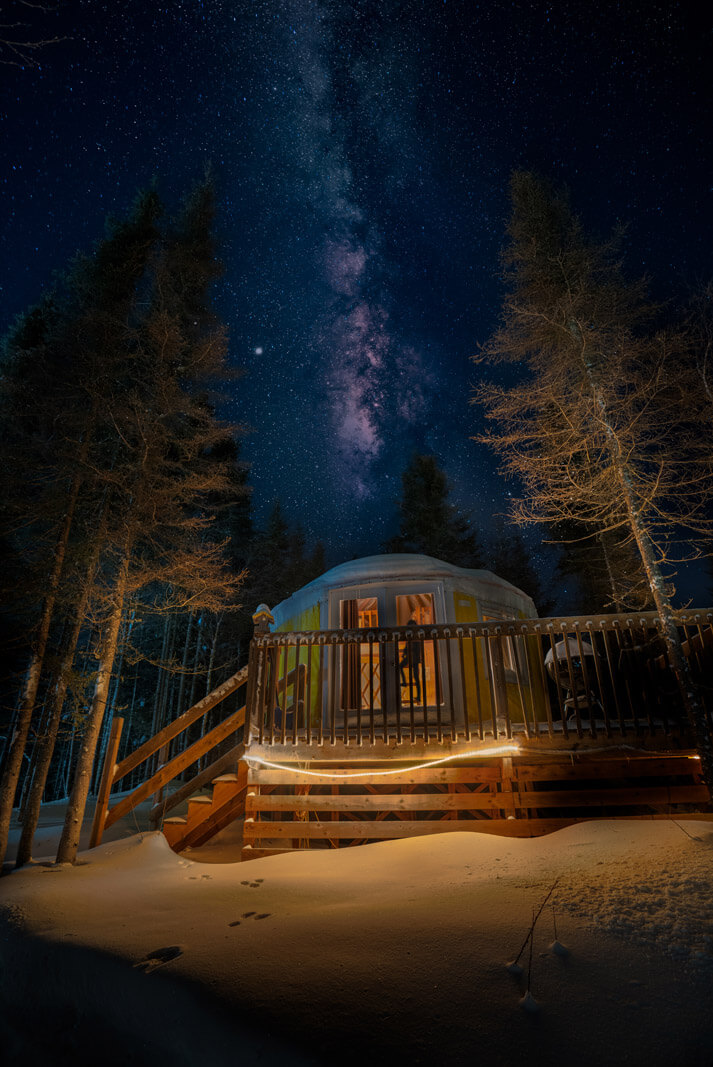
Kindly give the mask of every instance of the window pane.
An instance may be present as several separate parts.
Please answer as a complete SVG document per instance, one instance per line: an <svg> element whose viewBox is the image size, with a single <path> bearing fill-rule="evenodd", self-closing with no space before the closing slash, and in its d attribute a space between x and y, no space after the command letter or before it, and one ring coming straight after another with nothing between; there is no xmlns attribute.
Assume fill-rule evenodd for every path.
<svg viewBox="0 0 713 1067"><path fill-rule="evenodd" d="M435 656L432 641L425 640L413 642L400 642L398 650L399 664L401 705L408 708L411 704L423 706L423 689L425 680L425 700L426 706L436 707L436 695ZM397 625L402 626L412 625L418 628L434 624L435 620L433 593L419 593L396 596L396 609Z"/></svg>

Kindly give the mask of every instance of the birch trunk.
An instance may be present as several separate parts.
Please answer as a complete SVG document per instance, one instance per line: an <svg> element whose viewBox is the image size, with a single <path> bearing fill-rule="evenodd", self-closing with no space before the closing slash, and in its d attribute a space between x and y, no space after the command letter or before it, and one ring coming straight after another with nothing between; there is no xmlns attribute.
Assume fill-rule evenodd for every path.
<svg viewBox="0 0 713 1067"><path fill-rule="evenodd" d="M176 714L179 715L184 711L184 698L186 685L188 661L190 646L190 641L193 628L194 610L192 609L188 616L181 667L181 674L177 699Z"/></svg>
<svg viewBox="0 0 713 1067"><path fill-rule="evenodd" d="M98 753L95 762L91 792L96 792L99 786L100 766L109 740L111 719L114 715L121 683L121 677L124 663L125 649L133 627L135 613L131 612L130 616L123 618L120 628L119 647L119 661L114 676L113 689L108 703L100 736Z"/></svg>
<svg viewBox="0 0 713 1067"><path fill-rule="evenodd" d="M80 834L88 796L95 753L105 711L123 612L129 573L130 546L126 546L114 592L114 607L107 622L92 704L83 735L70 798L56 860L58 864L75 862L80 840Z"/></svg>

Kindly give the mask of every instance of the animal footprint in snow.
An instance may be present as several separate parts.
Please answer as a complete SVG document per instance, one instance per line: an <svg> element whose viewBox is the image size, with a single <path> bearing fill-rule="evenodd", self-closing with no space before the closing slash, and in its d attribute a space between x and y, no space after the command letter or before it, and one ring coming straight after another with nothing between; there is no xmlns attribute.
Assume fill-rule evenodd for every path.
<svg viewBox="0 0 713 1067"><path fill-rule="evenodd" d="M540 1006L528 989L524 996L520 999L519 1004L522 1009L531 1013L536 1013L540 1011Z"/></svg>
<svg viewBox="0 0 713 1067"><path fill-rule="evenodd" d="M249 912L242 913L242 918L248 918L254 916L256 913L253 911L247 911Z"/></svg>
<svg viewBox="0 0 713 1067"><path fill-rule="evenodd" d="M236 920L228 923L229 927L234 927L240 925L240 920Z"/></svg>
<svg viewBox="0 0 713 1067"><path fill-rule="evenodd" d="M269 917L271 913L262 913L255 915L256 919L263 919Z"/></svg>
<svg viewBox="0 0 713 1067"><path fill-rule="evenodd" d="M134 964L134 968L141 970L145 973L150 973L162 966L182 956L183 952L180 946L170 946L154 950L149 953L140 961Z"/></svg>

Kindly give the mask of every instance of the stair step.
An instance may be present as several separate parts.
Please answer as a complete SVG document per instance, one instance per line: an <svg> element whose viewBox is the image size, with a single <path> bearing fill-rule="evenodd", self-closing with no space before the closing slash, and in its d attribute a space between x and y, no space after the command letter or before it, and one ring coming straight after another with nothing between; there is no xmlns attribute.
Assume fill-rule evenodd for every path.
<svg viewBox="0 0 713 1067"><path fill-rule="evenodd" d="M197 796L189 799L186 820L186 828L190 829L205 818L207 814L207 809L212 806L212 797L208 796Z"/></svg>
<svg viewBox="0 0 713 1067"><path fill-rule="evenodd" d="M186 829L186 819L179 817L172 817L164 820L162 829L165 837L171 848L185 833Z"/></svg>
<svg viewBox="0 0 713 1067"><path fill-rule="evenodd" d="M240 790L241 786L236 775L225 775L215 781L213 788L213 808L216 809L220 807Z"/></svg>

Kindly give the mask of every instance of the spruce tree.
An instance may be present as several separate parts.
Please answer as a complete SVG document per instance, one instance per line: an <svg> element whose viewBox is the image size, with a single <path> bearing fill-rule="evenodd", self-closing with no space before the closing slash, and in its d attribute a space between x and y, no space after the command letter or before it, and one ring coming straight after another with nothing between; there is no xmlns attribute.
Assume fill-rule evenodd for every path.
<svg viewBox="0 0 713 1067"><path fill-rule="evenodd" d="M415 453L402 475L402 494L398 503L399 519L399 533L384 544L386 552L422 553L462 567L478 568L483 566L483 557L477 534L467 519L449 500L451 489L447 478L434 456Z"/></svg>
<svg viewBox="0 0 713 1067"><path fill-rule="evenodd" d="M13 804L38 691L53 618L58 603L71 535L77 535L78 514L88 483L92 483L103 429L108 420L118 357L123 350L125 329L135 303L136 287L144 271L154 238L158 201L152 193L139 198L127 220L112 223L108 233L92 256L78 258L61 288L59 300L47 299L12 332L6 347L2 404L5 489L14 504L3 516L18 554L29 538L48 547L44 558L35 567L38 601L29 660L11 744L6 757L0 789L0 864L5 854ZM80 532L79 539L92 534Z"/></svg>
<svg viewBox="0 0 713 1067"><path fill-rule="evenodd" d="M128 335L126 360L111 416L118 429L117 454L100 475L111 489L112 503L108 550L104 553L103 586L99 600L101 642L96 684L83 736L57 859L58 863L75 861L96 746L106 705L123 612L129 596L134 604L156 603L155 590L163 589L164 610L173 612L193 608L216 611L233 601L240 580L230 573L210 507L217 497L230 491L230 462L219 462L215 452L230 430L215 419L208 394L227 373L225 331L212 313L209 288L218 273L211 230L213 214L211 188L206 184L189 198L182 215L164 243L150 271L147 312Z"/></svg>

